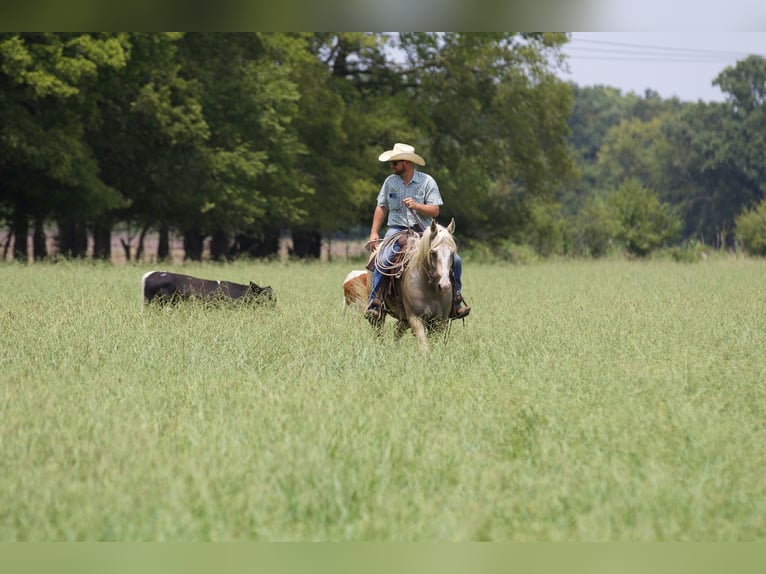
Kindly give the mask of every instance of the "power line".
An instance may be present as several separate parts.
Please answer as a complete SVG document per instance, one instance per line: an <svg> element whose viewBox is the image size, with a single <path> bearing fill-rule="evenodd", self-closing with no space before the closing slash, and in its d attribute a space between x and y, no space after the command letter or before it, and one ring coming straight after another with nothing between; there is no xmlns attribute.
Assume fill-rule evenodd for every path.
<svg viewBox="0 0 766 574"><path fill-rule="evenodd" d="M630 53L626 53L621 55L610 52L596 53L584 53L568 51L570 58L581 60L608 60L626 62L637 62L682 63L699 63L703 64L718 63L729 63L732 58L695 57L691 56L687 57Z"/></svg>
<svg viewBox="0 0 766 574"><path fill-rule="evenodd" d="M563 48L568 53L574 58L585 60L612 60L630 62L692 63L727 63L734 59L743 58L753 54L743 52L679 47L660 46L644 44L633 44L629 43L575 38ZM613 46L617 48L608 48L604 46Z"/></svg>
<svg viewBox="0 0 766 574"><path fill-rule="evenodd" d="M658 50L671 52L675 53L680 52L699 54L719 55L734 56L745 56L749 54L745 52L706 49L651 45L645 44L638 44L581 38L574 38L570 43L579 43L617 46L647 50Z"/></svg>

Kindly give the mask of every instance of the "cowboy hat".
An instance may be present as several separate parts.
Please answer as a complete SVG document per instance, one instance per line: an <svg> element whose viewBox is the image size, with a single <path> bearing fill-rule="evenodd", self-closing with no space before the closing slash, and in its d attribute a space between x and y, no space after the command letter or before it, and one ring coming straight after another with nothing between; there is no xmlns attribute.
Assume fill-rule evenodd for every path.
<svg viewBox="0 0 766 574"><path fill-rule="evenodd" d="M414 153L415 149L413 146L402 143L396 143L392 150L387 150L380 155L378 159L382 162L401 160L410 161L419 165L424 166L426 161L420 156Z"/></svg>

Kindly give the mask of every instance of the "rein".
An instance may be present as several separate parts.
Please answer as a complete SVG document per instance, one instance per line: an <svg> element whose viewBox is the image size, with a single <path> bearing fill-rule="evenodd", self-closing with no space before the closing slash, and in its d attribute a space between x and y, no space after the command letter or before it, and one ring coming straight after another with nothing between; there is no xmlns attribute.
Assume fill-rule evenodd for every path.
<svg viewBox="0 0 766 574"><path fill-rule="evenodd" d="M410 207L407 208L412 215L416 223L414 226L408 226L408 228L414 231L422 234L425 230L418 217L414 210Z"/></svg>

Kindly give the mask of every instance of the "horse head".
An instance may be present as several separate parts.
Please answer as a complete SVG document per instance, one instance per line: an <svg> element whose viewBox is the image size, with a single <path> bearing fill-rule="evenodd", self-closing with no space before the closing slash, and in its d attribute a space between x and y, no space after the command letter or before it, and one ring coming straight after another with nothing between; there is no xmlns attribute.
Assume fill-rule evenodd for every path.
<svg viewBox="0 0 766 574"><path fill-rule="evenodd" d="M436 285L439 291L445 291L452 288L450 276L452 268L456 245L452 234L455 228L454 217L447 227L441 226L433 219L424 239L424 250L427 249L428 253L427 266L431 282Z"/></svg>

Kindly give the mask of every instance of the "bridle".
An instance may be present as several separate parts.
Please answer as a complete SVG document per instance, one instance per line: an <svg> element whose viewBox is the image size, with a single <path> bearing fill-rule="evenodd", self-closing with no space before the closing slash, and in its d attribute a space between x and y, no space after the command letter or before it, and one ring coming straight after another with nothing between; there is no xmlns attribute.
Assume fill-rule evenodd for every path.
<svg viewBox="0 0 766 574"><path fill-rule="evenodd" d="M423 261L423 266L425 271L428 278L428 282L431 286L436 282L435 267L432 263L430 256ZM454 251L451 250L450 255L450 261L448 266L450 277L452 277L452 262L454 258ZM429 255L435 253L436 249L431 248Z"/></svg>

